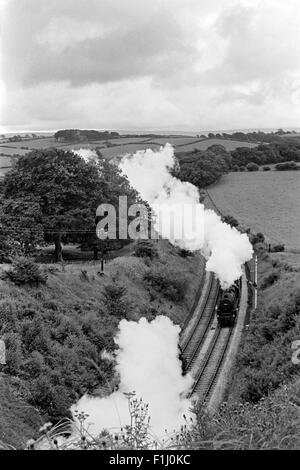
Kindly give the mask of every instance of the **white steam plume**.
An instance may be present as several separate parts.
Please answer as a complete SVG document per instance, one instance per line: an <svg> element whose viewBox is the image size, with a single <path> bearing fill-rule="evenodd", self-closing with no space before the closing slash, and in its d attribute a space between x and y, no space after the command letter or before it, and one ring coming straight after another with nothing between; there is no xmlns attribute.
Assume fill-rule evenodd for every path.
<svg viewBox="0 0 300 470"><path fill-rule="evenodd" d="M185 398L193 382L193 378L188 374L182 377L181 368L181 363L178 357L179 352L178 346L180 327L173 324L169 317L159 316L150 323L145 318L141 318L138 322L122 320L119 325L119 332L115 340L119 347L116 359L116 371L120 376L120 385L118 391L113 392L110 396L103 398L93 398L86 395L82 397L76 405L72 406L71 411L83 411L92 417L87 421L90 425L89 430L93 435L99 434L104 428L116 432L130 422L127 400L123 393L135 391L137 398L142 398L143 402L149 404L149 411L151 431L155 439L162 440L165 435L165 428L171 433L179 428L184 422L183 414L187 418L193 416L190 411L191 405L190 401Z"/></svg>
<svg viewBox="0 0 300 470"><path fill-rule="evenodd" d="M97 160L97 155L96 151L91 149L85 148L79 148L81 149L72 150L72 152L78 155L83 158L86 162Z"/></svg>
<svg viewBox="0 0 300 470"><path fill-rule="evenodd" d="M252 257L252 247L246 234L242 234L237 230L222 221L220 216L211 210L205 210L199 201L199 191L195 186L187 182L182 182L169 173L175 164L174 151L170 143L156 151L150 149L137 151L134 155L127 155L122 159L120 166L123 172L128 178L131 184L152 207L163 206L162 218L167 217L168 207L171 208L179 204L198 207L196 214L198 230L194 234L193 238L188 231L181 240L169 239L174 243L191 251L201 250L207 260L206 269L215 273L224 289L240 277L242 273L242 265ZM182 217L177 217L175 224L182 224ZM164 238L165 233L156 227ZM190 220L188 226L193 225Z"/></svg>

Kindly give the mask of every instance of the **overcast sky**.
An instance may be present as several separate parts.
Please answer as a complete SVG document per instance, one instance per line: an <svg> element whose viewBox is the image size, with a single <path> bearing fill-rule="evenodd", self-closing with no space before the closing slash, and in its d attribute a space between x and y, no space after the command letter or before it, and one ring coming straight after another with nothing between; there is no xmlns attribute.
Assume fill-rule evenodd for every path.
<svg viewBox="0 0 300 470"><path fill-rule="evenodd" d="M1 131L71 128L193 130L287 127L300 127L300 0L1 0Z"/></svg>

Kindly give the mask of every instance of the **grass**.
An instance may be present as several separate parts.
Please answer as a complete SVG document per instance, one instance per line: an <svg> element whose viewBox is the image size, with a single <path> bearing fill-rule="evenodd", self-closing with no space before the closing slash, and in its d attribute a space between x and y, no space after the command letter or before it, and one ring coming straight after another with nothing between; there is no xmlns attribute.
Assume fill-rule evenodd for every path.
<svg viewBox="0 0 300 470"><path fill-rule="evenodd" d="M42 424L42 420L37 410L28 404L27 400L28 396L28 392L22 383L22 382L17 379L0 373L0 451L1 449L1 442L17 448L24 448L27 440L37 435L37 431Z"/></svg>
<svg viewBox="0 0 300 470"><path fill-rule="evenodd" d="M182 259L178 254L178 250L165 240L161 240L157 245L159 257L151 262L149 266L140 258L132 257L133 245L126 247L121 251L122 255L107 262L104 266L105 277L99 277L100 261L68 263L63 267L59 266L59 273L49 279L48 283L55 292L59 292L59 297L63 294L60 285L64 286L62 290L72 296L84 296L86 300L95 298L97 302L101 302L102 288L107 279L115 278L126 286L127 292L132 306L130 315L132 320L136 320L141 316L141 312L149 319L154 318L157 312L163 312L176 323L183 324L186 316L193 303L200 280L201 271L204 266L203 258L198 255ZM174 271L180 273L187 280L187 292L183 303L173 303L166 300L162 294L152 295L143 279L144 274L150 270L150 267L163 267L167 273L170 268ZM84 269L89 279L84 288L85 292L82 292L82 283L79 277Z"/></svg>
<svg viewBox="0 0 300 470"><path fill-rule="evenodd" d="M229 395L231 402L244 401L258 402L260 398L266 397L285 384L293 380L299 373L299 366L292 363L292 345L293 341L300 339L300 317L299 313L300 291L300 270L296 270L291 266L278 260L272 255L262 255L259 259L259 268L258 273L259 287L258 306L257 310L251 314L250 326L243 336L235 367L234 380Z"/></svg>
<svg viewBox="0 0 300 470"><path fill-rule="evenodd" d="M274 244L284 243L286 250L290 251L295 250L300 250L300 241L299 237L300 225L300 216L299 191L300 173L291 171L284 172L270 171L268 172L261 172L231 173L222 177L219 182L212 185L208 188L208 192L216 205L222 213L234 216L245 228L250 227L255 233L262 232L267 239L266 242Z"/></svg>
<svg viewBox="0 0 300 470"><path fill-rule="evenodd" d="M0 337L5 340L7 351L7 363L0 378L0 403L2 407L0 425L0 440L10 445L19 446L24 444L24 438L35 437L41 420L56 422L63 417L68 416L69 407L85 393L107 384L107 380L114 380L111 363L99 357L103 349L112 350L115 346L113 340L120 318L120 311L106 311L103 294L106 285L115 282L124 289L124 316L129 320L137 320L142 316L151 319L160 314L168 315L175 323L182 324L187 316L200 281L202 258L195 256L183 258L179 255L179 251L167 242L162 241L157 244L159 256L151 261L147 258L136 258L127 247L127 255L110 260L105 266L105 275L100 277L100 263L86 262L55 264L40 264L48 273L47 284L38 287L18 286L4 279L0 279ZM187 280L188 287L184 301L172 302L159 292L153 292L143 280L144 274L154 266L160 266L166 274L176 271ZM7 270L10 266L2 265L1 270ZM33 406L38 412L31 413Z"/></svg>
<svg viewBox="0 0 300 470"><path fill-rule="evenodd" d="M197 423L189 430L183 430L180 439L183 449L246 450L298 450L300 446L300 380L295 378L290 384L281 386L276 392L254 404L246 402L223 403L217 413L212 416L203 411L199 414Z"/></svg>
<svg viewBox="0 0 300 470"><path fill-rule="evenodd" d="M223 145L228 151L233 150L238 147L255 147L256 144L223 139L200 139L195 137L179 136L171 136L169 137L121 137L109 140L113 147L107 147L105 140L89 142L90 143L62 143L58 142L52 137L46 137L42 139L32 139L4 144L0 144L0 152L9 155L23 155L34 149L45 149L53 147L69 150L75 149L86 148L94 149L99 146L105 158L111 159L129 153L133 153L139 150L144 150L148 148L156 149L168 142L182 151L187 151L195 149L205 150L212 145ZM28 147L28 150L23 149L20 147ZM0 159L0 166L5 166L1 164L1 156ZM9 161L7 166L12 165Z"/></svg>
<svg viewBox="0 0 300 470"><path fill-rule="evenodd" d="M196 149L202 150L206 150L209 147L213 145L220 145L224 146L227 151L230 151L235 149L238 147L244 147L253 148L257 146L258 144L236 141L232 140L220 139L212 138L214 139L209 139L201 140L197 142L188 144L180 147L180 151L188 151ZM195 140L195 138L192 139Z"/></svg>
<svg viewBox="0 0 300 470"><path fill-rule="evenodd" d="M32 435L36 439L30 439L30 449L35 450L47 449L57 450L144 450L148 449L163 450L257 450L298 450L300 445L300 381L297 379L288 385L284 385L273 394L256 404L246 403L237 403L231 404L224 402L218 411L212 415L204 410L200 410L196 420L186 421L182 428L171 435L163 442L154 442L149 425L149 417L147 405L140 399L136 398L134 392L128 395L128 408L131 419L130 424L121 429L115 429L113 433L106 431L97 436L92 436L89 432L86 423L87 415L83 412L77 414L75 424L67 420L54 426L48 423L41 428L40 432ZM71 433L72 437L68 439L63 439L63 433ZM14 448L24 448L23 441L18 445L14 444ZM25 429L27 433L31 430Z"/></svg>

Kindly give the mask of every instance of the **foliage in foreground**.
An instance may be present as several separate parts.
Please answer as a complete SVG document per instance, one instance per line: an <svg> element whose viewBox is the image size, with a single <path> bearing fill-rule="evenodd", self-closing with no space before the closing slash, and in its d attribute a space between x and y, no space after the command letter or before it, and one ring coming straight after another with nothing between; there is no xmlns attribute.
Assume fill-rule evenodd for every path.
<svg viewBox="0 0 300 470"><path fill-rule="evenodd" d="M45 271L40 268L38 264L37 264L30 258L21 257L14 260L12 268L5 272L4 277L8 279L15 284L19 286L24 285L34 286L37 287L42 284L46 284L47 280L47 275Z"/></svg>
<svg viewBox="0 0 300 470"><path fill-rule="evenodd" d="M230 404L223 403L217 413L212 416L203 411L199 414L197 424L186 430L180 443L184 449L232 449L236 450L299 449L300 443L300 381L290 386L283 386L279 392L262 399L256 404L247 402Z"/></svg>
<svg viewBox="0 0 300 470"><path fill-rule="evenodd" d="M149 284L151 288L160 293L169 300L176 302L183 301L185 296L186 290L186 280L176 272L167 271L163 265L159 266L159 265L149 269L144 276L144 281Z"/></svg>
<svg viewBox="0 0 300 470"><path fill-rule="evenodd" d="M266 267L259 283L260 293L257 311L253 313L249 329L243 339L237 359L235 375L235 386L238 396L242 400L257 403L261 398L265 397L283 384L299 374L299 367L291 361L292 351L291 346L294 340L300 339L300 291L298 285L299 274L293 271L291 267L276 261L270 264L268 256L265 260L261 259L259 264Z"/></svg>
<svg viewBox="0 0 300 470"><path fill-rule="evenodd" d="M300 445L300 383L298 381L291 385L282 387L280 391L267 398L263 398L257 404L245 403L229 404L225 402L221 405L218 411L212 414L203 409L198 412L197 418L188 420L183 415L184 423L178 431L167 435L160 441L154 438L151 432L151 419L148 406L142 400L136 398L134 392L127 394L129 414L129 424L112 433L108 430L104 430L96 437L90 434L88 430L88 415L83 412L75 412L75 423L69 419L64 420L54 426L50 423L45 423L40 430L40 435L36 440L30 439L27 443L27 449L32 450L38 449L65 450L73 449L82 450L117 450L178 449L246 450L291 449L298 449ZM0 449L11 449L11 446L6 446L0 442Z"/></svg>

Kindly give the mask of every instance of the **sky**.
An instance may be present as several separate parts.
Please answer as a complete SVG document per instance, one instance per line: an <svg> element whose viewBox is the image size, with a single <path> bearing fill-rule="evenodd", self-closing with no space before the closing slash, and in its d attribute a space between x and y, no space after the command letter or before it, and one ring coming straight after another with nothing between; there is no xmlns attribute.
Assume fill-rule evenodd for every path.
<svg viewBox="0 0 300 470"><path fill-rule="evenodd" d="M189 131L255 128L300 128L300 0L46 0L0 0L0 42L0 128L2 132L49 130L77 128L144 130L176 130Z"/></svg>

